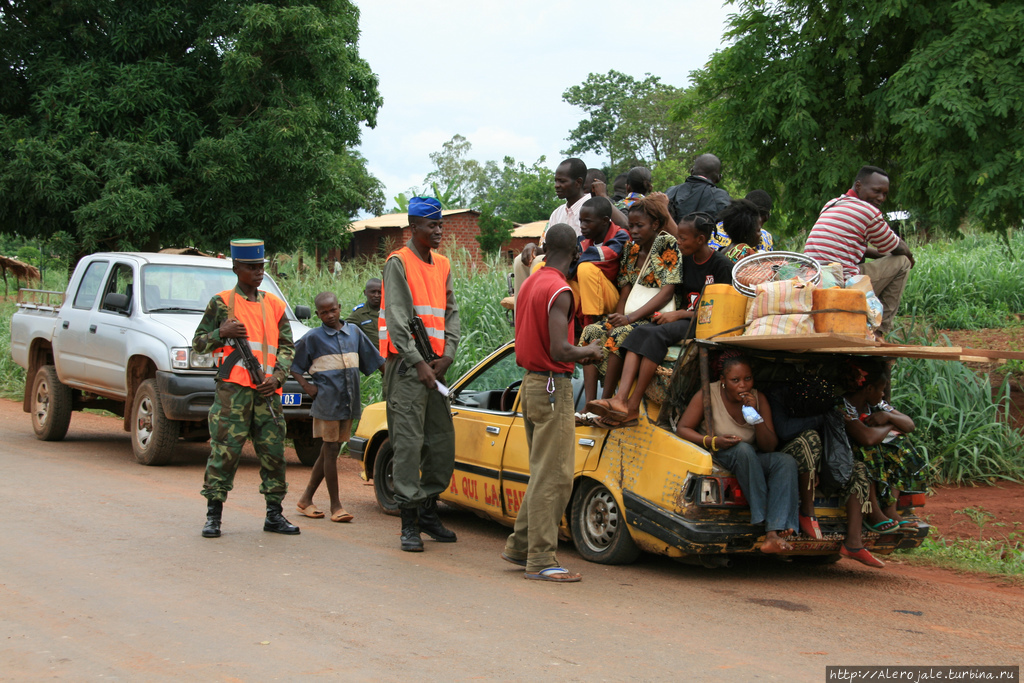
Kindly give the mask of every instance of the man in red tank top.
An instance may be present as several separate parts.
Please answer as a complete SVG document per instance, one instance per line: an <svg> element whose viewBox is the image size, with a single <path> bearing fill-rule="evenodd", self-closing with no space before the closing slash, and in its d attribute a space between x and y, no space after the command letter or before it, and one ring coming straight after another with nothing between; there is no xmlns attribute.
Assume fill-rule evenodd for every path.
<svg viewBox="0 0 1024 683"><path fill-rule="evenodd" d="M530 480L517 517L513 533L508 537L502 557L511 563L526 567L524 578L556 582L577 582L582 577L559 566L556 556L559 523L572 491L574 459L574 407L572 379L575 363L597 363L602 357L600 342L596 340L586 347L575 346L573 333L574 301L566 276L576 256L576 236L570 225L559 223L547 229L545 245L545 266L526 279L518 298L515 335L517 363L526 370L520 390L520 402L529 448Z"/></svg>

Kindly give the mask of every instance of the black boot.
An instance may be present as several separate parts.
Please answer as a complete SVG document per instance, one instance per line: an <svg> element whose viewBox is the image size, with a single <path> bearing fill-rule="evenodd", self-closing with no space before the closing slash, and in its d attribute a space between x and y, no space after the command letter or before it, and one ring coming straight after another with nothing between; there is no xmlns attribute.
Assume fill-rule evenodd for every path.
<svg viewBox="0 0 1024 683"><path fill-rule="evenodd" d="M293 525L283 516L281 503L273 503L267 502L267 514L264 526L264 531L293 535L300 534L300 530L298 526Z"/></svg>
<svg viewBox="0 0 1024 683"><path fill-rule="evenodd" d="M434 540L438 542L456 542L457 537L456 533L445 527L440 520L437 510L437 499L429 499L418 508L419 523L420 529Z"/></svg>
<svg viewBox="0 0 1024 683"><path fill-rule="evenodd" d="M401 508L400 511L402 524L401 539L401 550L409 552L422 552L424 548L420 535L417 511L415 508Z"/></svg>
<svg viewBox="0 0 1024 683"><path fill-rule="evenodd" d="M215 538L221 536L221 520L223 503L219 501L208 500L207 520L202 530L202 536L206 538Z"/></svg>

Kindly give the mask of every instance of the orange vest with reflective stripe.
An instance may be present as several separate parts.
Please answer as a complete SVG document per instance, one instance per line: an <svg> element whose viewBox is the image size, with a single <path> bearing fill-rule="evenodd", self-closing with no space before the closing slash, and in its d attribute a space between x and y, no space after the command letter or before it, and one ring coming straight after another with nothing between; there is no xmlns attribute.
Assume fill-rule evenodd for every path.
<svg viewBox="0 0 1024 683"><path fill-rule="evenodd" d="M271 376L276 365L279 333L278 322L285 313L285 304L273 294L266 292L260 292L263 296L262 302L252 302L232 289L223 291L218 294L228 307L228 319L235 319L245 325L248 339L253 354L263 367L265 376ZM248 371L240 359L232 367L227 381L251 388L255 388ZM226 344L212 352L216 363L219 368L225 360L236 349ZM279 388L276 393L281 394L283 389Z"/></svg>
<svg viewBox="0 0 1024 683"><path fill-rule="evenodd" d="M387 259L397 257L402 260L412 297L414 312L423 322L429 337L432 349L439 356L444 355L445 337L445 313L447 301L447 286L450 270L450 262L445 256L432 252L433 264L424 262L407 246L391 253ZM398 354L398 350L390 340L385 320L386 294L382 288L380 312L378 321L380 354L385 358Z"/></svg>

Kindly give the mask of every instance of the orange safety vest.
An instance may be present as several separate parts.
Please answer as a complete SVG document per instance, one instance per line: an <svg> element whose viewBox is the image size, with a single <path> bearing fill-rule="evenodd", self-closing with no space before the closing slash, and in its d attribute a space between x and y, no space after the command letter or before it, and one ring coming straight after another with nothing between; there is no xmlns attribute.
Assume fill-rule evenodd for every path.
<svg viewBox="0 0 1024 683"><path fill-rule="evenodd" d="M388 258L398 257L402 260L412 297L414 313L423 321L433 350L439 356L444 355L445 339L445 313L447 301L447 284L450 272L450 262L445 256L432 252L433 264L424 262L407 246L391 253ZM380 354L385 358L399 353L390 339L385 319L385 293L382 287L380 311L378 322Z"/></svg>
<svg viewBox="0 0 1024 683"><path fill-rule="evenodd" d="M261 302L252 302L232 289L223 291L218 294L228 307L228 319L235 319L245 325L249 343L254 356L260 363L267 377L271 376L277 363L278 340L279 334L278 322L285 313L285 304L273 294L266 292L259 292L263 295ZM232 366L226 381L255 389L249 373L240 358ZM236 349L226 344L212 352L215 362L219 368ZM281 394L283 390L279 387L276 393Z"/></svg>

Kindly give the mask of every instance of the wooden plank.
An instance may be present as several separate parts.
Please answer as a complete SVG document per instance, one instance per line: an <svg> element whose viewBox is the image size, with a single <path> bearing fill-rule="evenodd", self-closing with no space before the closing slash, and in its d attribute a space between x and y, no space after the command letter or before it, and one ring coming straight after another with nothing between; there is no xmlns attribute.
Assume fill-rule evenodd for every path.
<svg viewBox="0 0 1024 683"><path fill-rule="evenodd" d="M707 346L701 346L698 351L701 380L702 395L706 430L707 435L712 437L712 444L715 434L709 385L710 381L709 356Z"/></svg>
<svg viewBox="0 0 1024 683"><path fill-rule="evenodd" d="M864 338L824 333L812 333L793 335L758 335L730 337L715 340L715 343L764 350L778 350L798 352L803 351L815 351L822 348L871 348L879 346L879 342Z"/></svg>

